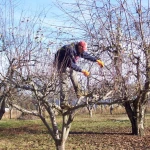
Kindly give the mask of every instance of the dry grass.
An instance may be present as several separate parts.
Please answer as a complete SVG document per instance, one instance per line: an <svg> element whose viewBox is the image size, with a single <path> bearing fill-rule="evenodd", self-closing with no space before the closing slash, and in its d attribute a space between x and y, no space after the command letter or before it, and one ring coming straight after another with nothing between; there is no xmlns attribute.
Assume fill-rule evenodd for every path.
<svg viewBox="0 0 150 150"><path fill-rule="evenodd" d="M72 125L71 131L66 145L66 150L102 150L120 150L128 148L129 149L142 149L147 147L145 146L150 146L148 143L150 143L150 129L148 128L146 130L147 135L143 137L139 137L130 135L131 129L130 124L128 118L125 114L111 115L102 115L98 113L94 114L92 119L87 113L85 114L78 114L74 121ZM54 142L47 132L47 130L40 120L13 120L3 119L0 123L0 150L55 150ZM150 124L150 117L149 113L146 117L146 124L147 128ZM60 123L61 119L59 115L58 119L58 123Z"/></svg>

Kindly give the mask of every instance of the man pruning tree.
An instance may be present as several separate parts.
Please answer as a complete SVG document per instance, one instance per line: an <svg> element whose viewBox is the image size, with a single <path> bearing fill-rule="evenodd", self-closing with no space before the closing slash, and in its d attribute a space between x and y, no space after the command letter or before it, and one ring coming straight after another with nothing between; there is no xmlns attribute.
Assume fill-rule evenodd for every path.
<svg viewBox="0 0 150 150"><path fill-rule="evenodd" d="M55 55L55 59L54 62L59 74L60 84L60 105L62 109L67 109L71 107L69 103L68 102L68 76L69 76L72 82L77 98L79 98L83 95L80 84L79 84L77 79L76 72L74 71L81 72L86 76L89 76L90 73L76 65L76 61L77 61L79 57L86 59L93 62L97 62L100 67L104 67L104 63L99 59L98 59L95 57L91 56L86 52L87 50L87 43L84 41L79 41L81 42L72 43L69 45L65 45L59 49Z"/></svg>

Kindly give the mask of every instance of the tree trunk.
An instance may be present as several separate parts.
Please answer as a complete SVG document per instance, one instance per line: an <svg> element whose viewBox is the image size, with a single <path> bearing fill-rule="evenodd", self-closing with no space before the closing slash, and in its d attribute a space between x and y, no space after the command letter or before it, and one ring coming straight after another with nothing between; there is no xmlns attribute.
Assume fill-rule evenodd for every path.
<svg viewBox="0 0 150 150"><path fill-rule="evenodd" d="M103 114L103 110L104 106L102 104L101 106L101 114Z"/></svg>
<svg viewBox="0 0 150 150"><path fill-rule="evenodd" d="M89 112L89 115L92 119L93 113L93 106L89 105L88 104L87 108Z"/></svg>
<svg viewBox="0 0 150 150"><path fill-rule="evenodd" d="M138 107L137 116L137 135L143 136L144 135L145 135L144 129L145 131L145 124L144 126L145 120L145 115L146 105L141 105L139 109Z"/></svg>
<svg viewBox="0 0 150 150"><path fill-rule="evenodd" d="M9 119L12 119L12 106L9 110Z"/></svg>
<svg viewBox="0 0 150 150"><path fill-rule="evenodd" d="M137 135L136 131L137 131L136 121L135 120L135 116L133 111L129 102L125 102L124 107L125 105L125 109L131 123L132 129L132 134L133 134Z"/></svg>
<svg viewBox="0 0 150 150"><path fill-rule="evenodd" d="M95 106L91 105L88 105L87 108L89 112L89 115L92 119L93 115L93 107Z"/></svg>
<svg viewBox="0 0 150 150"><path fill-rule="evenodd" d="M58 142L59 141L55 142L56 148L58 150L65 150L65 141L61 142L60 141Z"/></svg>
<svg viewBox="0 0 150 150"><path fill-rule="evenodd" d="M113 110L114 108L112 104L110 107L110 112L111 116L113 114Z"/></svg>
<svg viewBox="0 0 150 150"><path fill-rule="evenodd" d="M133 135L137 135L141 136L145 134L144 131L145 127L144 129L145 115L146 105L144 105L140 107L135 107L135 105L133 109L132 110L131 104L128 102L126 102L125 105L124 105L128 116L131 123L132 129L132 133Z"/></svg>
<svg viewBox="0 0 150 150"><path fill-rule="evenodd" d="M92 110L89 110L89 114L92 119L93 114L92 116Z"/></svg>
<svg viewBox="0 0 150 150"><path fill-rule="evenodd" d="M60 139L56 139L55 141L56 149L59 150L65 150L65 144L67 140L71 126L71 124L73 120L73 111L72 114L66 115L64 113L63 118L62 133L61 138Z"/></svg>
<svg viewBox="0 0 150 150"><path fill-rule="evenodd" d="M2 96L0 99L0 120L1 120L5 112L5 98Z"/></svg>

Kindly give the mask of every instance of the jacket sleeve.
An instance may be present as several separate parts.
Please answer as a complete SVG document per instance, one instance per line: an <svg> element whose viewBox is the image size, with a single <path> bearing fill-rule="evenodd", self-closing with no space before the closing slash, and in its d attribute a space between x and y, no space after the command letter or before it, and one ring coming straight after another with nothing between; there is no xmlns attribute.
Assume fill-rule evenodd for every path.
<svg viewBox="0 0 150 150"><path fill-rule="evenodd" d="M85 51L82 55L81 53L81 57L85 59L89 60L93 62L97 62L96 61L98 58L91 56L89 56L91 55L86 52Z"/></svg>
<svg viewBox="0 0 150 150"><path fill-rule="evenodd" d="M83 70L78 66L71 60L71 66L70 67L74 70L80 72Z"/></svg>

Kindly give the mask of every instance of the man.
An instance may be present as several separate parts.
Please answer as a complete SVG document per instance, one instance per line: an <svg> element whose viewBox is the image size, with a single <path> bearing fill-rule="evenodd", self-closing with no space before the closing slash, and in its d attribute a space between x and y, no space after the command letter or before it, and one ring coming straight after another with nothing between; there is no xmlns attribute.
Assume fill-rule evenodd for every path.
<svg viewBox="0 0 150 150"><path fill-rule="evenodd" d="M71 107L68 102L68 68L69 70L69 76L71 80L77 96L77 98L80 98L83 94L81 90L81 88L76 77L76 72L74 71L81 72L86 76L89 76L90 73L76 65L76 62L79 57L95 62L96 62L101 66L99 67L104 67L104 63L100 60L94 57L89 55L86 51L87 51L87 43L84 41L80 41L80 42L69 44L71 45L65 45L61 48L59 49L55 55L55 60L54 62L57 67L58 73L59 73L60 85L60 105L62 109L67 109Z"/></svg>

